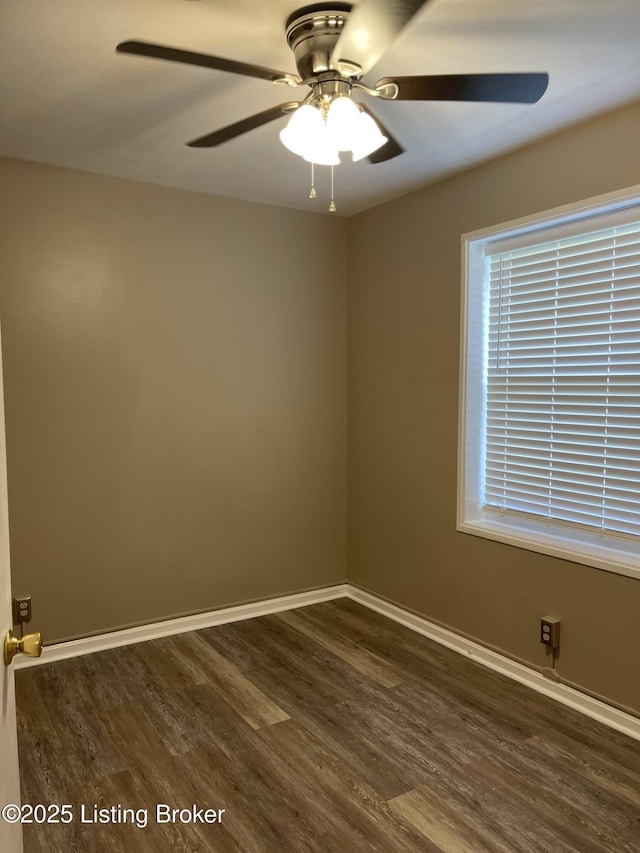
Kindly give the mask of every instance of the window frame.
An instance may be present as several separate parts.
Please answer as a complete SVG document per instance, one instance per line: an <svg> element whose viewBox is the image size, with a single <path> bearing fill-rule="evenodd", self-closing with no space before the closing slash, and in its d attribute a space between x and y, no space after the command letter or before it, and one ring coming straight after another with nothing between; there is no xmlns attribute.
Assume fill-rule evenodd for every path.
<svg viewBox="0 0 640 853"><path fill-rule="evenodd" d="M486 314L484 303L486 294L485 250L488 245L556 228L579 227L580 221L637 207L640 220L640 185L464 234L461 239L462 265L458 456L457 516L456 527L458 531L635 578L640 579L640 543L633 537L625 537L541 519L522 517L507 510L484 510L480 502L485 422L484 397Z"/></svg>

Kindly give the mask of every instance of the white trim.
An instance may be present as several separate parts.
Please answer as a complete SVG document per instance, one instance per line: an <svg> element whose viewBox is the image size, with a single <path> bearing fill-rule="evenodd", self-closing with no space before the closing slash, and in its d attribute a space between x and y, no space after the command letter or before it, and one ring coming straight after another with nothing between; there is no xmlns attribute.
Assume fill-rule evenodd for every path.
<svg viewBox="0 0 640 853"><path fill-rule="evenodd" d="M478 663L500 673L635 739L640 740L640 719L628 714L571 687L550 681L540 673L403 609L363 590L345 583L313 591L295 594L154 623L44 647L42 657L33 659L22 656L15 659L14 668L21 669L167 636L280 612L344 597L349 598L460 654L470 657Z"/></svg>
<svg viewBox="0 0 640 853"><path fill-rule="evenodd" d="M568 537L554 536L550 532L545 536L528 530L524 524L520 531L513 526L501 525L499 521L488 522L482 519L459 523L457 531L500 542L531 551L558 557L565 560L611 572L635 579L640 579L640 558L629 551L617 551L612 547L606 548L582 543L579 551ZM522 531L526 532L526 538L518 533Z"/></svg>
<svg viewBox="0 0 640 853"><path fill-rule="evenodd" d="M467 657L571 708L635 739L640 740L640 719L564 684L553 682L534 670L439 626L358 588L348 585L347 596L357 602Z"/></svg>
<svg viewBox="0 0 640 853"><path fill-rule="evenodd" d="M53 662L159 638L233 622L271 614L327 601L347 595L347 584L340 584L329 587L260 601L142 625L84 638L44 646L40 659L20 656L15 659L14 669L21 669L36 665Z"/></svg>

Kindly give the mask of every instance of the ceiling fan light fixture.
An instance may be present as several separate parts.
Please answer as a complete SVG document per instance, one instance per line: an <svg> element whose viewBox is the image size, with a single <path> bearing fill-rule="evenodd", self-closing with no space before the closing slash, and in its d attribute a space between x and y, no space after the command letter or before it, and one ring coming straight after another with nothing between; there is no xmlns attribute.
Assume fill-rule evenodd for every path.
<svg viewBox="0 0 640 853"><path fill-rule="evenodd" d="M332 100L329 106L322 109L311 104L303 104L292 115L287 125L280 133L280 139L287 148L307 161L319 165L336 165L340 164L339 151L351 151L354 162L362 159L385 144L387 140L374 120L346 95L340 95Z"/></svg>

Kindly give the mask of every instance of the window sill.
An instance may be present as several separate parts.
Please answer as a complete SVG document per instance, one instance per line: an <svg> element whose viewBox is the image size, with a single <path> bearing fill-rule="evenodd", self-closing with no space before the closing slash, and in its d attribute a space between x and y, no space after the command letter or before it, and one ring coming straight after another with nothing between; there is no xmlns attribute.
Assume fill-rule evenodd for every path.
<svg viewBox="0 0 640 853"><path fill-rule="evenodd" d="M558 535L537 533L530 531L524 532L509 524L481 519L470 521L463 521L457 525L457 531L500 542L527 550L544 554L640 580L640 557L630 551L618 550L608 547L575 542L570 538Z"/></svg>

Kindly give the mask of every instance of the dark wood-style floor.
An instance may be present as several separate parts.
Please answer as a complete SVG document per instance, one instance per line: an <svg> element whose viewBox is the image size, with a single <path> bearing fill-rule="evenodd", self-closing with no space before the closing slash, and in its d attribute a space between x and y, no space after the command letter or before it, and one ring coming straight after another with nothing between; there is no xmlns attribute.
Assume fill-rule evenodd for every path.
<svg viewBox="0 0 640 853"><path fill-rule="evenodd" d="M587 719L352 602L341 600L19 671L17 681L23 803L73 803L76 817L71 825L25 826L25 853L172 851L321 851L325 853L444 851L448 853L640 851L640 743ZM221 824L155 824L155 803L225 809ZM81 824L78 817L81 803L90 815L93 807L149 808L148 826Z"/></svg>

